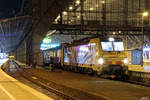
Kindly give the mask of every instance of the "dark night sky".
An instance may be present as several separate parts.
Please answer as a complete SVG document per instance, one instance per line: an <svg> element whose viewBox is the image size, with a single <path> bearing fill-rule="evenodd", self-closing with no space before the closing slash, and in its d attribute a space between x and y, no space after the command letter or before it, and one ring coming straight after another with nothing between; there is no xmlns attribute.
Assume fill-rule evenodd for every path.
<svg viewBox="0 0 150 100"><path fill-rule="evenodd" d="M22 0L0 0L0 18L6 18L13 17L14 16L13 12L15 12L15 14L19 13L20 10L22 5Z"/></svg>

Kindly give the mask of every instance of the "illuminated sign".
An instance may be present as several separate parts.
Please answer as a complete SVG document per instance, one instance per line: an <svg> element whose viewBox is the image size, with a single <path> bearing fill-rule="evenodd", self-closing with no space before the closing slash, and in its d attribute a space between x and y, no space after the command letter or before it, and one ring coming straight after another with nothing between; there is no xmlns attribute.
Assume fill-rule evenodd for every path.
<svg viewBox="0 0 150 100"><path fill-rule="evenodd" d="M49 38L44 38L43 41L43 43L51 43L52 40Z"/></svg>
<svg viewBox="0 0 150 100"><path fill-rule="evenodd" d="M40 50L45 50L49 49L56 48L60 46L60 44L56 43L42 43L40 46Z"/></svg>

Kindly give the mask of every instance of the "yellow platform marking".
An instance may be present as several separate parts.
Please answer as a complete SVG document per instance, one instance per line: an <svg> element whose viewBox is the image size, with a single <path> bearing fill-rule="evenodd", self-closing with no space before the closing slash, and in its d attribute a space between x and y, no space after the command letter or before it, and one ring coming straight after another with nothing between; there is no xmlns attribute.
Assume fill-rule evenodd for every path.
<svg viewBox="0 0 150 100"><path fill-rule="evenodd" d="M146 72L150 72L150 66L145 66L144 64L143 68L141 65L128 65L128 70L131 71Z"/></svg>
<svg viewBox="0 0 150 100"><path fill-rule="evenodd" d="M131 71L137 71L144 72L144 67L141 67L141 65L128 65L128 70Z"/></svg>
<svg viewBox="0 0 150 100"><path fill-rule="evenodd" d="M0 89L1 89L8 95L11 100L17 100L4 88L0 83Z"/></svg>
<svg viewBox="0 0 150 100"><path fill-rule="evenodd" d="M38 77L32 76L32 79L36 79L35 80L39 78L36 78Z"/></svg>
<svg viewBox="0 0 150 100"><path fill-rule="evenodd" d="M12 81L17 81L15 84L16 84L22 88L26 90L30 93L31 93L42 100L55 100L49 97L44 94L43 94L32 88L20 82L15 79L12 77L8 75L0 69L0 73L4 75L6 77ZM17 99L13 99L11 100L15 100Z"/></svg>

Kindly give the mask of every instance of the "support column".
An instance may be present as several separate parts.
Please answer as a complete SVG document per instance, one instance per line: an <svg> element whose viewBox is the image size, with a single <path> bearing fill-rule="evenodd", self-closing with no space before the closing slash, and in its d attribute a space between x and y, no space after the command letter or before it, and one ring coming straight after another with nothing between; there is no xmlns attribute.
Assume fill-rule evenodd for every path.
<svg viewBox="0 0 150 100"><path fill-rule="evenodd" d="M16 51L15 56L16 60L20 61L21 62L26 63L26 40L20 45L21 46L17 48Z"/></svg>
<svg viewBox="0 0 150 100"><path fill-rule="evenodd" d="M33 40L32 42L33 62L32 64L35 65L37 64L38 55L40 51L40 44L42 41L42 40L46 34L49 30L50 27L53 23L56 18L68 4L69 2L69 0L60 0L62 1L58 0L32 0L32 4L33 10L32 15L33 13Z"/></svg>

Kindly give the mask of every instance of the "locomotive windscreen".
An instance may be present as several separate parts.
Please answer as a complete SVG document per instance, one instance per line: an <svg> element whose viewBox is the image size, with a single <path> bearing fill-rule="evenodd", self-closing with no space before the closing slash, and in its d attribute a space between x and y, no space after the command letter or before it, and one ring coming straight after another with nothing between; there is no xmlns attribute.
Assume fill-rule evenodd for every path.
<svg viewBox="0 0 150 100"><path fill-rule="evenodd" d="M114 50L115 51L124 51L124 47L123 42L119 41L117 42L113 42Z"/></svg>
<svg viewBox="0 0 150 100"><path fill-rule="evenodd" d="M101 42L103 52L104 51L113 51L113 47L112 42Z"/></svg>
<svg viewBox="0 0 150 100"><path fill-rule="evenodd" d="M124 46L122 41L115 41L113 42L103 41L101 42L102 50L105 51L124 51Z"/></svg>

